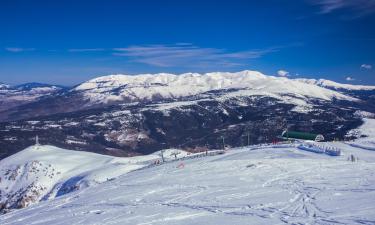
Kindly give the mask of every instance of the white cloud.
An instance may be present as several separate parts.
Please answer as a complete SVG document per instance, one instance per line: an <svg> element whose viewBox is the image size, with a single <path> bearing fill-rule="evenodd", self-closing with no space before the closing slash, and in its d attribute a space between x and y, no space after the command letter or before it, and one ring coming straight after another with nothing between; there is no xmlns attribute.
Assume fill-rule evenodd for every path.
<svg viewBox="0 0 375 225"><path fill-rule="evenodd" d="M319 13L323 14L327 14L335 12L341 10L346 10L347 15L345 19L353 19L361 17L375 12L375 0L309 0L310 4L316 5L320 7L320 9Z"/></svg>
<svg viewBox="0 0 375 225"><path fill-rule="evenodd" d="M85 48L83 49L68 49L69 52L94 52L103 51L106 49L100 48Z"/></svg>
<svg viewBox="0 0 375 225"><path fill-rule="evenodd" d="M242 65L246 60L251 59L259 58L267 54L278 51L281 47L276 47L264 49L243 51L228 51L224 49L210 48L204 48L193 45L189 43L179 43L172 45L141 45L131 46L124 48L117 48L113 49L113 55L128 57L131 61L160 67L171 67L175 66L196 67L216 66L231 67Z"/></svg>
<svg viewBox="0 0 375 225"><path fill-rule="evenodd" d="M20 52L33 51L36 49L34 48L26 48L12 47L8 47L4 49L9 52L19 53Z"/></svg>
<svg viewBox="0 0 375 225"><path fill-rule="evenodd" d="M352 78L354 77L348 76L344 79L346 79L346 81L354 81L356 79Z"/></svg>
<svg viewBox="0 0 375 225"><path fill-rule="evenodd" d="M282 77L286 77L289 76L289 72L284 70L281 70L277 71L277 74Z"/></svg>
<svg viewBox="0 0 375 225"><path fill-rule="evenodd" d="M363 64L359 67L361 68L369 70L372 69L372 65L367 64Z"/></svg>

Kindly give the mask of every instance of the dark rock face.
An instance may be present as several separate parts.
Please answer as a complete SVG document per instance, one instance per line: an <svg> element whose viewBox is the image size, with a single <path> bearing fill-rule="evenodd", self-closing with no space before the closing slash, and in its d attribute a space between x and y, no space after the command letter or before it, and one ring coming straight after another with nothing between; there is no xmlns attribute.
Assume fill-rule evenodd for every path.
<svg viewBox="0 0 375 225"><path fill-rule="evenodd" d="M47 113L40 113L36 108L48 107L51 101L46 102L40 101L29 107L25 106L24 110L30 110L26 119L0 123L0 159L8 156L34 143L34 139L37 134L42 144L50 144L64 148L120 156L127 156L151 153L164 148L180 148L193 151L198 149L211 148L222 148L223 144L234 147L243 145L270 142L277 139L286 126L290 129L323 134L329 140L336 138L342 139L348 130L358 127L362 123L360 118L355 116L356 110L364 110L371 111L370 103L365 99L361 102L340 101L336 100L328 102L311 99L309 103L311 107L308 112L295 110L295 106L267 96L242 96L220 99L223 95L236 90L222 90L176 100L164 100L158 103L150 102L105 106L75 111L83 103L66 97L66 104L61 104L60 108L62 113L56 114L60 110L55 109ZM56 100L54 104L58 106L64 100Z"/></svg>

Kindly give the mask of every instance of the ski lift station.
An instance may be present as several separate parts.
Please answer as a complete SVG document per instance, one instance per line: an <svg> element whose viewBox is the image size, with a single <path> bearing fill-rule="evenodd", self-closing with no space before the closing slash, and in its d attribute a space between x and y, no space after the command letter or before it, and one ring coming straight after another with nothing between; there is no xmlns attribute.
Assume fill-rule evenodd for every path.
<svg viewBox="0 0 375 225"><path fill-rule="evenodd" d="M320 141L324 141L324 136L320 134L307 133L303 132L291 131L285 130L282 134L282 138L297 140L306 140L320 142Z"/></svg>

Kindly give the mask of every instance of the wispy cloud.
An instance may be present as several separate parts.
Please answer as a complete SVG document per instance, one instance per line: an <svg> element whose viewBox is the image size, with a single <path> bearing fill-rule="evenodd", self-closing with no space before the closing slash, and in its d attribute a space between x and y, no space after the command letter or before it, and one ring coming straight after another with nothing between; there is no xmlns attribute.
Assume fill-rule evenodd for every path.
<svg viewBox="0 0 375 225"><path fill-rule="evenodd" d="M270 53L279 51L280 47L274 47L265 49L241 51L231 52L224 49L210 48L203 48L187 43L178 43L180 44L168 45L143 45L131 46L124 48L115 48L112 55L128 57L131 61L161 67L165 67L184 66L189 65L190 67L194 66L201 67L207 65L218 65L226 67L231 67L241 65L246 60L259 58Z"/></svg>
<svg viewBox="0 0 375 225"><path fill-rule="evenodd" d="M26 48L12 47L9 47L5 48L6 51L16 53L22 52L33 51L36 49L34 48Z"/></svg>
<svg viewBox="0 0 375 225"><path fill-rule="evenodd" d="M326 14L334 12L341 10L348 10L349 14L344 17L344 18L349 19L353 19L368 15L375 12L375 0L309 0L310 3L319 6L320 9L319 13L324 14Z"/></svg>
<svg viewBox="0 0 375 225"><path fill-rule="evenodd" d="M359 67L362 69L371 70L372 69L372 65L367 64L363 64Z"/></svg>
<svg viewBox="0 0 375 225"><path fill-rule="evenodd" d="M94 52L105 51L105 49L101 48L83 48L81 49L68 49L69 52Z"/></svg>

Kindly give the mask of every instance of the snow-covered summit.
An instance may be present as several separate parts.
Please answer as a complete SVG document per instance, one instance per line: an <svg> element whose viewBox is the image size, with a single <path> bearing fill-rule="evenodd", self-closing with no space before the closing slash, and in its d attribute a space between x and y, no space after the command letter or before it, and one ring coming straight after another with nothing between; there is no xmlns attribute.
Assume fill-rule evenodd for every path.
<svg viewBox="0 0 375 225"><path fill-rule="evenodd" d="M248 95L278 95L293 95L303 98L316 98L325 100L329 100L333 98L346 99L352 99L340 93L307 83L303 83L298 81L282 77L268 76L256 71L244 71L232 73L228 72L215 72L202 74L196 73L188 73L177 75L164 73L154 74L128 75L112 75L100 77L87 81L76 87L73 91L83 92L84 96L92 103L107 103L126 100L137 101L159 99L170 99L195 95L210 91L224 89L244 89L253 91Z"/></svg>
<svg viewBox="0 0 375 225"><path fill-rule="evenodd" d="M303 79L295 79L295 80L305 83L316 85L322 87L333 89L337 89L356 90L375 90L375 86L356 85L348 84L344 84L335 82L330 80L322 79L305 79L301 78Z"/></svg>
<svg viewBox="0 0 375 225"><path fill-rule="evenodd" d="M0 90L6 90L10 88L10 85L4 84L5 83L0 83Z"/></svg>

